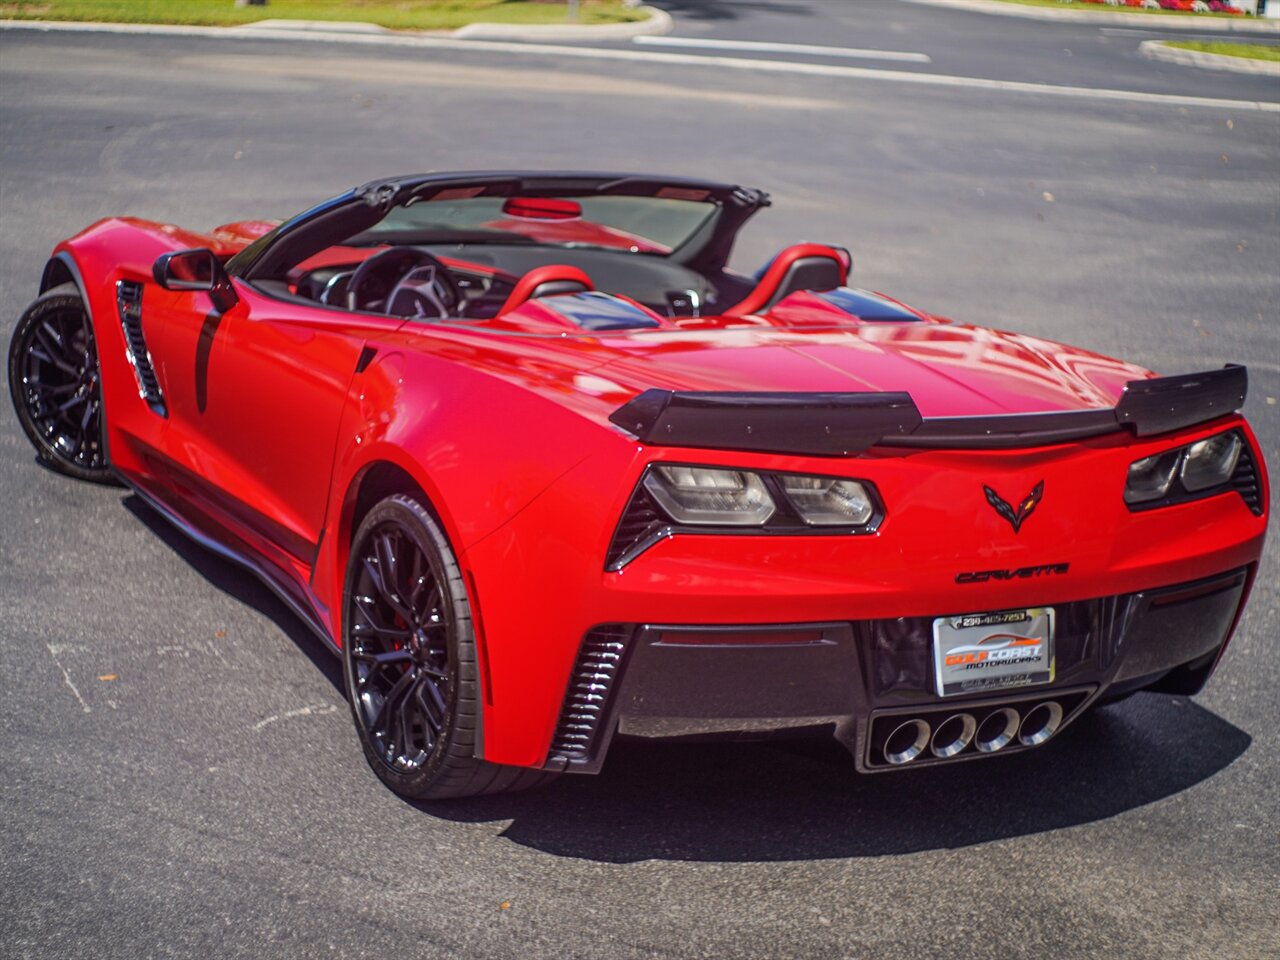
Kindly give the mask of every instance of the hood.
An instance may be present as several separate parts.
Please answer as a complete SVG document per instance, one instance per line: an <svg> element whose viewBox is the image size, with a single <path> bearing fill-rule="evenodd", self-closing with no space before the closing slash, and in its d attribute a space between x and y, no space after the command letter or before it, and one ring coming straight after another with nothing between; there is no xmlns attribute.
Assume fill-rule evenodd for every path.
<svg viewBox="0 0 1280 960"><path fill-rule="evenodd" d="M1118 403L1127 382L1155 376L1143 368L1055 342L1017 334L932 320L889 323L855 323L842 328L788 329L767 325L715 329L716 318L709 318L707 329L657 329L586 334L504 333L481 324L444 331L436 326L430 335L452 342L442 350L458 361L520 385L599 422L646 390L746 392L908 393L925 419L1110 409ZM410 323L401 334L416 336Z"/></svg>

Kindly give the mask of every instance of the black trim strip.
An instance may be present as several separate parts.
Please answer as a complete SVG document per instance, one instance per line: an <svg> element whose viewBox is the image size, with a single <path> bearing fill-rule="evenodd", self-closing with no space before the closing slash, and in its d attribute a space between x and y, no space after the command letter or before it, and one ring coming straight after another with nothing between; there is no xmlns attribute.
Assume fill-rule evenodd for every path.
<svg viewBox="0 0 1280 960"><path fill-rule="evenodd" d="M203 499L215 508L302 563L312 563L318 555L320 545L318 541L314 543L266 514L228 493L205 478L165 456L156 453L152 456L168 471L173 481L180 487L186 485L188 494Z"/></svg>
<svg viewBox="0 0 1280 960"><path fill-rule="evenodd" d="M357 374L363 373L373 361L377 354L377 349L366 344L362 349L356 363L355 372Z"/></svg>

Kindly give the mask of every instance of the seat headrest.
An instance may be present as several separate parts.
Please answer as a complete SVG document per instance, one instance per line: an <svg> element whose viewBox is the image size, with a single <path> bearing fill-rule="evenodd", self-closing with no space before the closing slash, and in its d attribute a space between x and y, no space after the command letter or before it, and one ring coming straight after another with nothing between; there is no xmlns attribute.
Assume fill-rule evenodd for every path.
<svg viewBox="0 0 1280 960"><path fill-rule="evenodd" d="M531 269L521 277L498 313L499 316L516 308L530 299L561 294L593 291L594 287L588 275L577 267L563 264L550 264Z"/></svg>
<svg viewBox="0 0 1280 960"><path fill-rule="evenodd" d="M725 316L740 316L764 312L790 294L802 290L824 291L843 286L847 279L846 259L834 248L822 244L804 243L785 248L771 262L755 287L741 302L724 311Z"/></svg>

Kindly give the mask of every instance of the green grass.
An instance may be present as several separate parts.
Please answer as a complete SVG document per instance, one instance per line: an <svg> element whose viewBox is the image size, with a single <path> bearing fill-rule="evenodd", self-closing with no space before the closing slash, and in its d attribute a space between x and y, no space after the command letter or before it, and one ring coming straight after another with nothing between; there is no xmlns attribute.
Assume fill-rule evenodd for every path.
<svg viewBox="0 0 1280 960"><path fill-rule="evenodd" d="M1276 62L1280 62L1280 46L1233 42L1211 41L1173 41L1165 42L1167 46L1219 55Z"/></svg>
<svg viewBox="0 0 1280 960"><path fill-rule="evenodd" d="M1103 4L1081 2L1081 0L1071 0L1065 3L1058 0L1000 0L1003 2L1057 9L1099 11L1109 12L1192 17L1224 17L1234 19L1241 19L1238 15L1219 13L1193 13L1188 11L1154 10L1124 6L1111 6Z"/></svg>
<svg viewBox="0 0 1280 960"><path fill-rule="evenodd" d="M365 21L398 30L451 29L479 21L534 24L566 23L567 0L387 0L272 0L265 6L235 7L233 0L20 0L13 2L0 1L0 18L203 25L238 25L264 19L305 19L335 21ZM621 0L581 0L578 22L587 24L619 22L639 19L644 15L623 7Z"/></svg>

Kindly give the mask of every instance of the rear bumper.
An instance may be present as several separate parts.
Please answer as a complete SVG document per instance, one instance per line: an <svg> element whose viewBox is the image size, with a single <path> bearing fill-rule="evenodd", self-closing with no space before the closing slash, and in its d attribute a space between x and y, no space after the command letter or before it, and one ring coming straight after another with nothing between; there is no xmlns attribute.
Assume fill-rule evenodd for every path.
<svg viewBox="0 0 1280 960"><path fill-rule="evenodd" d="M606 569L610 545L642 472L668 452L636 446L594 454L568 472L510 521L460 557L474 583L483 622L483 758L521 766L571 765L556 744L584 639L612 624L599 652L628 701L609 733L658 735L835 725L843 742L858 747L859 724L875 711L929 703L933 697L928 659L935 617L1052 606L1060 629L1057 683L1098 686L1136 682L1210 651L1229 631L1144 663L1145 628L1120 616L1140 596L1254 567L1262 555L1269 490L1256 445L1242 421L1229 420L1149 441L1107 437L1031 451L878 451L848 460L678 450L680 462L705 462L735 468L846 475L871 482L883 501L886 517L873 535L675 533L654 543L616 571ZM1225 430L1244 430L1259 466L1253 502L1235 490L1150 510L1130 511L1123 502L1124 476L1133 460ZM639 631L646 625L797 625L829 626L828 643L809 650L670 650ZM984 485L1015 498L1043 483L1044 499L1028 522L1015 531L984 497ZM1094 668L1070 667L1084 657Z"/></svg>
<svg viewBox="0 0 1280 960"><path fill-rule="evenodd" d="M757 735L788 731L828 730L851 751L859 769L868 772L896 768L885 759L885 740L902 721L921 719L933 730L953 714L968 714L979 723L994 710L1011 708L1020 718L1044 702L1062 709L1059 731L1100 697L1149 687L1187 694L1196 692L1211 674L1246 597L1255 567L1249 566L1185 583L1131 593L1058 604L1054 648L1057 672L1053 684L1001 690L997 695L938 697L932 663L932 616L744 627L614 624L595 627L584 639L545 767L587 773L599 771L614 736L670 738L715 735ZM971 745L943 758L924 750L912 766L984 755ZM999 752L1031 748L1016 737ZM744 631L767 631L742 642Z"/></svg>

